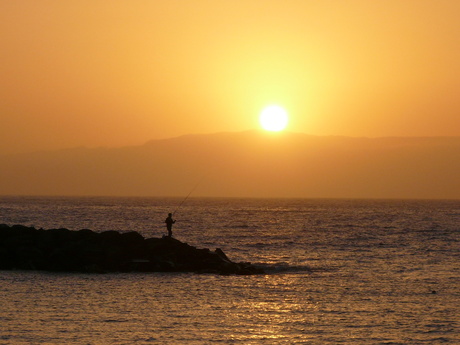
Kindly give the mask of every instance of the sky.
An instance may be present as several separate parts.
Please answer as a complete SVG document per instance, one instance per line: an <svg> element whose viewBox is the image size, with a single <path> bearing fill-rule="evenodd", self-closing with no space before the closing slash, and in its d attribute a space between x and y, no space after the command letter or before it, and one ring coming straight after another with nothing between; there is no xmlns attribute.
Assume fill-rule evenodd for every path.
<svg viewBox="0 0 460 345"><path fill-rule="evenodd" d="M169 138L186 134L242 131L259 127L258 118L260 112L266 105L279 104L290 114L287 130L321 136L338 135L359 137L406 136L460 136L460 20L460 1L442 0L333 1L257 0L143 0L134 1L70 0L0 0L0 154L77 147L116 147L141 144L152 139Z"/></svg>

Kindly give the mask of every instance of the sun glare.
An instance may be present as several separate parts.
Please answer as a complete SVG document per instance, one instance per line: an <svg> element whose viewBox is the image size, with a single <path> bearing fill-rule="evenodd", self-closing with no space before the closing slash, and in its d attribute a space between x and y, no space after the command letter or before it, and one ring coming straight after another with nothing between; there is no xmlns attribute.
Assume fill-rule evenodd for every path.
<svg viewBox="0 0 460 345"><path fill-rule="evenodd" d="M263 109L261 113L259 118L262 128L268 131L280 131L286 128L288 121L288 117L287 113L284 108L276 105L271 105Z"/></svg>

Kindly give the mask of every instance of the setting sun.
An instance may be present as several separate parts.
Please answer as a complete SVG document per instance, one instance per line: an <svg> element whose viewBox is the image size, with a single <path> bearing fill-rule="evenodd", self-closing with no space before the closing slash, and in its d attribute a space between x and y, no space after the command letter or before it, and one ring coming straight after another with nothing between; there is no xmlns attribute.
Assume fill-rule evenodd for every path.
<svg viewBox="0 0 460 345"><path fill-rule="evenodd" d="M271 105L263 109L260 115L260 123L263 129L270 131L280 131L286 128L288 120L288 115L284 108L276 105Z"/></svg>

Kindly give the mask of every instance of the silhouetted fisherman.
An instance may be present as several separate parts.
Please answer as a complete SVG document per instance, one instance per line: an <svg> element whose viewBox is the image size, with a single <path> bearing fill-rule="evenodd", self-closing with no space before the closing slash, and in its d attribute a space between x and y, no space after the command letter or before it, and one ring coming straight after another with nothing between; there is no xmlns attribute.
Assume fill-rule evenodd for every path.
<svg viewBox="0 0 460 345"><path fill-rule="evenodd" d="M172 237L172 226L176 221L172 219L172 213L169 213L168 216L165 221L168 232L168 237Z"/></svg>

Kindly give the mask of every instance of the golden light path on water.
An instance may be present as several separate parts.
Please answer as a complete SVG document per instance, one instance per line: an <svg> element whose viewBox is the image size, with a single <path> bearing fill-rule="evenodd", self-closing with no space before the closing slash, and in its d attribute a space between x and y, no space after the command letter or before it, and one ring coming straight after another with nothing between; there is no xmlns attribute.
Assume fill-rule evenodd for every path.
<svg viewBox="0 0 460 345"><path fill-rule="evenodd" d="M258 296L263 298L263 301L249 300L241 307L248 311L240 316L245 317L250 314L252 319L262 326L255 328L249 329L250 335L247 337L251 340L257 340L274 339L281 340L290 338L291 328L296 324L304 324L304 318L301 311L308 307L313 307L309 304L300 304L294 296L284 288L285 284L294 284L295 280L288 276L280 276L276 277L264 277L270 281L271 291L267 291L265 296ZM258 285L267 286L267 282L260 281ZM255 288L259 288L249 283L248 289ZM240 337L234 336L233 339L238 340L244 340ZM282 298L274 297L281 293Z"/></svg>

